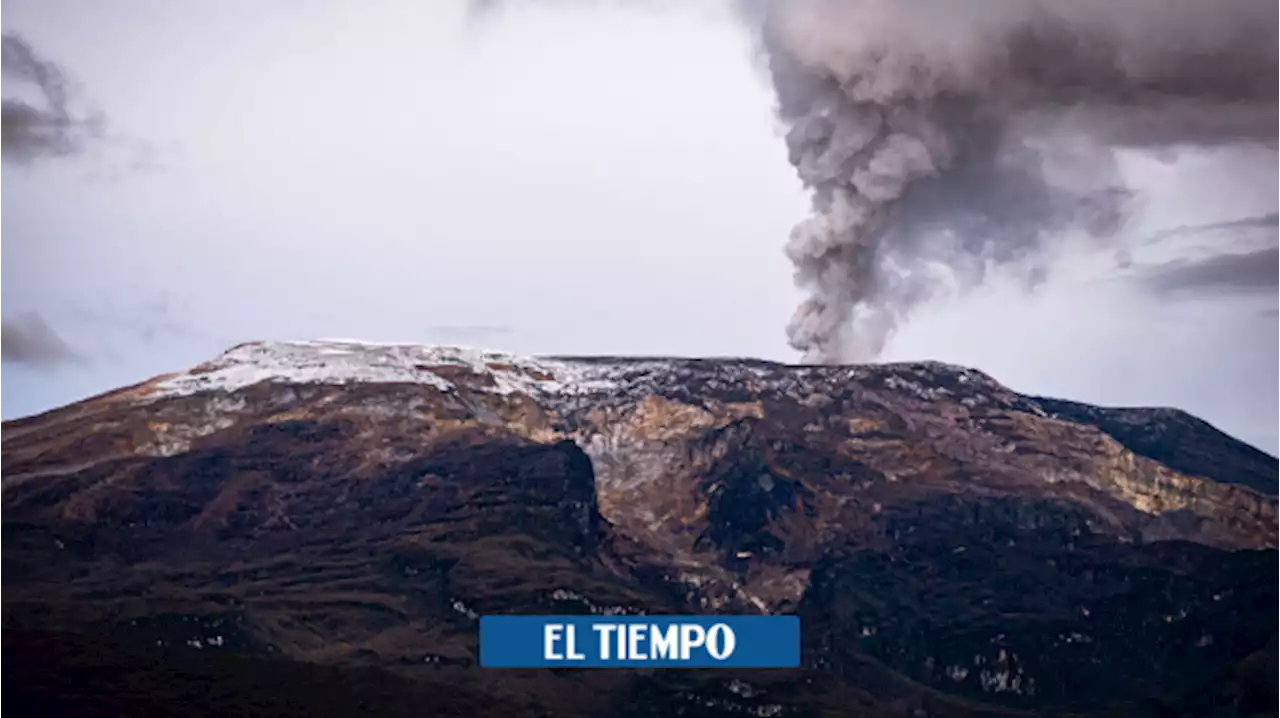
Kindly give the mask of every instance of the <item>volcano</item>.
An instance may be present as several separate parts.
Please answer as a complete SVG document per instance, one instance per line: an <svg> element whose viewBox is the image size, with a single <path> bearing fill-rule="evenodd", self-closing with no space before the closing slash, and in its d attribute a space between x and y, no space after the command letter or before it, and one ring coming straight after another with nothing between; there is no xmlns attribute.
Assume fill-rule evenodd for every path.
<svg viewBox="0 0 1280 718"><path fill-rule="evenodd" d="M9 698L35 715L296 715L717 716L1121 714L1245 715L1274 711L1277 700L1277 460L1178 410L1106 408L1018 394L977 370L936 363L796 367L749 359L530 357L452 347L313 341L245 343L204 364L2 426L4 679ZM478 616L502 613L600 614L798 614L803 628L802 669L770 671L487 671L476 664Z"/></svg>

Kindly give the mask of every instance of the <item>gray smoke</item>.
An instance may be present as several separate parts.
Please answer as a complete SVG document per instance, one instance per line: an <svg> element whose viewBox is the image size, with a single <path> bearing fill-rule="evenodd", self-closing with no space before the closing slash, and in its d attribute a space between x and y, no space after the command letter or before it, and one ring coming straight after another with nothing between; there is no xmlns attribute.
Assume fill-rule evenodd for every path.
<svg viewBox="0 0 1280 718"><path fill-rule="evenodd" d="M85 138L95 133L96 125L92 121L75 117L70 110L70 92L68 80L59 67L39 57L23 39L15 34L7 32L0 38L0 62L6 95L0 102L0 152L5 160L27 163L37 158L68 155L79 151ZM77 360L77 355L37 312L0 320L0 354L4 361L44 368ZM28 93L28 98L15 97L11 92L15 87Z"/></svg>
<svg viewBox="0 0 1280 718"><path fill-rule="evenodd" d="M810 293L787 327L790 344L812 362L874 360L904 316L933 293L944 275L977 282L992 264L1025 266L1031 281L1043 276L1047 242L1058 236L1108 237L1122 226L1130 194L1116 170L1113 150L1259 141L1274 149L1277 124L1277 4L1272 0L869 0L777 0L763 7L755 0L744 5L744 17L758 17L792 163L813 197L813 213L796 226L786 247L800 285Z"/></svg>
<svg viewBox="0 0 1280 718"><path fill-rule="evenodd" d="M1130 147L1169 157L1178 146L1247 143L1275 152L1277 121L1277 6L1263 0L731 0L739 19L758 33L778 100L791 162L813 197L813 213L795 227L785 249L795 266L797 283L810 293L787 327L790 344L812 363L875 359L904 317L942 287L979 283L993 266L1017 267L1031 286L1048 275L1051 240L1106 239L1123 227L1133 194L1119 175L1114 151ZM477 16L517 3L513 0L471 0ZM598 4L605 0L539 0L552 5ZM660 6L659 0L613 0L627 5Z"/></svg>
<svg viewBox="0 0 1280 718"><path fill-rule="evenodd" d="M75 113L72 107L72 87L63 71L55 64L40 57L25 40L13 33L4 33L2 37L2 69L7 91L15 87L29 95L25 98L7 93L0 103L0 145L4 159L25 163L37 158L64 156L80 152L88 142L100 136L102 131L102 118L95 113Z"/></svg>
<svg viewBox="0 0 1280 718"><path fill-rule="evenodd" d="M0 356L4 361L44 368L77 361L79 355L36 313L29 313L0 321Z"/></svg>
<svg viewBox="0 0 1280 718"><path fill-rule="evenodd" d="M904 317L940 289L979 283L993 267L1017 268L1032 287L1048 275L1052 241L1106 240L1124 226L1134 193L1123 182L1116 163L1117 149L1140 149L1161 158L1177 157L1179 147L1245 143L1275 153L1277 121L1277 6L1264 0L729 0L740 21L757 33L788 131L789 158L813 196L813 213L794 228L785 250L795 266L797 283L810 293L787 327L790 344L813 363L876 359ZM1254 274L1232 271L1252 254L1237 249L1203 262L1210 283L1256 284ZM1197 281L1196 261L1184 260L1167 266L1173 283ZM470 0L474 18L523 3L519 0ZM522 0L552 6L611 4L609 0ZM611 0L612 4L657 8L662 0ZM1117 248L1122 266L1131 264L1127 247ZM1168 286L1153 279L1146 283L1161 292Z"/></svg>

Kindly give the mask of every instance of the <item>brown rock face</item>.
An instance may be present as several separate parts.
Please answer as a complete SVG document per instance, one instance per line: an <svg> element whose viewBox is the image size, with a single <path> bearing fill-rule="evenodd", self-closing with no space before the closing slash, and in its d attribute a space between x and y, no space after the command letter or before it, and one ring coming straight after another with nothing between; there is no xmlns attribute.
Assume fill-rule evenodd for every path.
<svg viewBox="0 0 1280 718"><path fill-rule="evenodd" d="M795 716L858 696L864 705L958 713L976 699L992 706L1090 708L1178 694L1186 675L1136 675L1132 686L1026 657L1076 633L1100 648L1087 659L1124 665L1184 648L1211 657L1182 666L1186 672L1226 671L1274 637L1277 460L1169 410L1112 410L1018 395L976 371L933 363L843 367L794 367L749 360L526 358L445 348L307 342L241 345L213 362L5 426L3 432L5 626L111 636L163 650L200 651L394 669L416 680L456 682L507 711L626 715L619 697L642 693L673 710L711 701L721 711ZM473 664L478 613L527 612L794 612L829 629L806 650L806 673L747 686L623 674L507 676L502 688ZM1072 591L1065 565L1098 577L1122 570L1166 578L1101 579L1027 624L1035 606L999 611L1002 594L974 593L974 604L937 603L968 616L961 631L918 602L935 589L1020 576L1017 591ZM1090 608L1148 589L1151 615L1174 616L1135 643L1096 635L1115 626L1080 627ZM876 575L905 605L851 587L854 575ZM1271 618L1248 629L1233 625L1269 599ZM1010 626L1035 639L1015 648L994 639ZM1216 588L1203 596L1183 583L1198 576ZM982 553L995 574L960 561ZM1098 684L1096 701L1070 681ZM1227 606L1230 591L1255 603ZM911 649L886 653L885 640ZM1185 630L1188 615L1206 628Z"/></svg>

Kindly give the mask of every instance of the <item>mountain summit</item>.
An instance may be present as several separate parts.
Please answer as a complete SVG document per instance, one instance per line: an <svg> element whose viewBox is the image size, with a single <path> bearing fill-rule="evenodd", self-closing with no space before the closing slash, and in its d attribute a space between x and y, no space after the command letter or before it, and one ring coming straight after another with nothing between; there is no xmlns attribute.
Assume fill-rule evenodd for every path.
<svg viewBox="0 0 1280 718"><path fill-rule="evenodd" d="M318 680L343 695L366 694L354 711L407 716L434 687L450 687L436 702L443 715L653 715L986 714L1020 709L1141 714L1221 702L1245 711L1275 701L1277 461L1185 414L1167 409L1108 409L1017 394L976 370L935 363L794 367L750 359L523 357L460 348L317 341L243 344L212 361L3 426L4 622L7 648L49 658L28 673L6 660L6 679L22 680L32 707L56 705L56 683L93 662L100 675L154 676L157 654L223 703L277 699L300 715L341 714L345 699L305 689ZM491 672L474 667L478 615L506 613L798 613L804 626L803 670L782 672ZM143 700L106 681L75 689L81 702ZM270 674L274 688L241 678Z"/></svg>

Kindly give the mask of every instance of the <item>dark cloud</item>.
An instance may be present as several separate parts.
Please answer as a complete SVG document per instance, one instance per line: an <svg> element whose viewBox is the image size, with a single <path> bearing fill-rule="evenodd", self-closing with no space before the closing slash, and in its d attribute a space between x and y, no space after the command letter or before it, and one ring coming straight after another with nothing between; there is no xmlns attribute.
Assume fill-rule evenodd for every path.
<svg viewBox="0 0 1280 718"><path fill-rule="evenodd" d="M9 362L42 368L79 361L79 355L36 313L30 313L0 321L0 354L5 362Z"/></svg>
<svg viewBox="0 0 1280 718"><path fill-rule="evenodd" d="M1177 260L1149 268L1141 276L1141 281L1153 291L1164 294L1205 293L1215 294L1264 293L1275 295L1280 288L1280 248L1273 247L1246 253L1227 253L1196 260Z"/></svg>
<svg viewBox="0 0 1280 718"><path fill-rule="evenodd" d="M73 88L63 70L57 65L39 56L24 39L14 33L4 33L2 37L2 69L6 92L0 108L0 136L4 159L24 163L40 158L69 156L82 152L89 143L102 136L104 121L100 113L93 111L76 111L73 106ZM7 92L15 87L33 97L24 98Z"/></svg>
<svg viewBox="0 0 1280 718"><path fill-rule="evenodd" d="M1201 239L1197 248L1201 256L1180 258L1158 264L1122 263L1122 268L1131 270L1128 275L1156 294L1182 297L1195 295L1276 294L1280 289L1280 214L1273 212L1221 222L1178 226L1163 230L1146 239L1144 244L1153 245L1172 240Z"/></svg>

